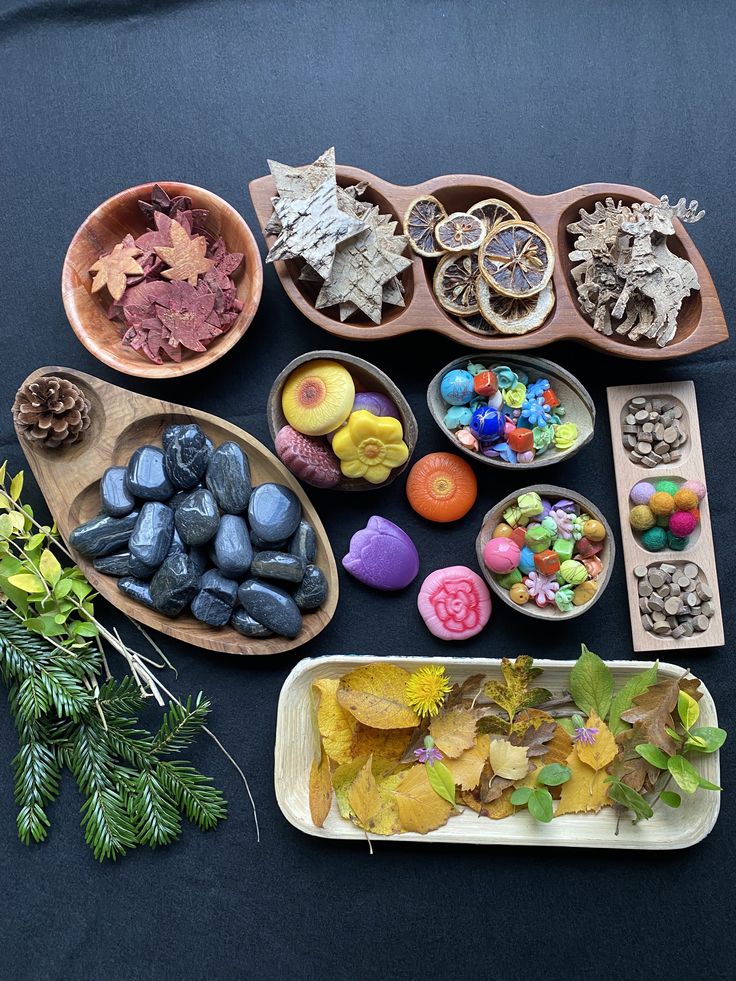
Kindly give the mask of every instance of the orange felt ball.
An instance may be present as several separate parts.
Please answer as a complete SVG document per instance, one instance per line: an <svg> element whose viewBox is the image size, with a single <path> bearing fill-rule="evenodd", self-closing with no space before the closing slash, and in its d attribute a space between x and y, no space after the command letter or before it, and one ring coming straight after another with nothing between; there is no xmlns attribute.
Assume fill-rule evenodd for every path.
<svg viewBox="0 0 736 981"><path fill-rule="evenodd" d="M691 511L697 508L699 503L697 496L692 490L686 489L681 489L674 495L674 502L677 510L686 511Z"/></svg>
<svg viewBox="0 0 736 981"><path fill-rule="evenodd" d="M688 512L693 516L696 522L696 525L700 523L700 511L697 507Z"/></svg>
<svg viewBox="0 0 736 981"><path fill-rule="evenodd" d="M406 484L407 498L413 509L424 518L438 522L450 522L460 519L472 508L477 496L477 479L470 465L457 455L443 452L429 454L417 461L411 469Z"/></svg>
<svg viewBox="0 0 736 981"><path fill-rule="evenodd" d="M675 509L675 502L673 496L666 492L662 491L658 491L650 498L648 506L654 515L661 516L671 515Z"/></svg>
<svg viewBox="0 0 736 981"><path fill-rule="evenodd" d="M534 449L534 435L532 430L521 427L515 429L507 435L507 441L508 444L514 452L521 453Z"/></svg>

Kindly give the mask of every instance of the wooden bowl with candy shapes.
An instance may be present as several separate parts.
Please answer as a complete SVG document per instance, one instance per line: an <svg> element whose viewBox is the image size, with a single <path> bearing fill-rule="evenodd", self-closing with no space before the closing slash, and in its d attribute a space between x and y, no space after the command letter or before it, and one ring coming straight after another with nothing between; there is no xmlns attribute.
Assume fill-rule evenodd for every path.
<svg viewBox="0 0 736 981"><path fill-rule="evenodd" d="M577 453L593 439L596 415L595 405L589 393L573 374L549 360L521 355L511 355L501 352L492 358L473 352L454 360L439 371L428 385L427 402L433 419L455 449L476 462L500 469L513 470L534 469L562 462ZM462 405L452 405L443 397L442 380L455 371L466 377L468 365L481 365L486 369L503 366L514 374L526 374L531 382L547 379L552 396L549 402L557 402L564 411L560 427L549 426L550 435L559 427L561 431L559 440L551 441L542 452L534 452L532 460L526 460L523 452L513 452L510 459L485 455L467 425L452 429L444 422L449 411L466 409L465 415L470 416L470 409ZM499 408L507 416L514 410L511 406L504 403ZM532 441L531 430L523 429L519 433ZM479 372L477 386L483 391L483 372ZM496 391L493 396L500 401L504 392ZM568 424L575 426L574 439ZM478 393L473 394L485 401L489 401ZM505 442L511 449L511 438ZM526 444L518 443L520 451Z"/></svg>
<svg viewBox="0 0 736 981"><path fill-rule="evenodd" d="M387 375L368 361L342 352L327 350L318 350L303 355L290 362L275 379L268 398L267 411L269 429L279 458L302 481L313 486L341 491L375 490L388 485L409 465L418 437L417 421L404 395ZM384 478L373 482L364 476L350 477L340 471L341 462L335 452L337 440L330 441L338 427L344 432L340 449L345 457L361 456L360 437L366 435L365 443L378 461L396 451L404 461L393 466ZM398 419L402 433L390 436L394 443L381 446L382 433L353 434L356 438L347 439L347 431L353 424L344 422L348 416L353 420L358 414L357 409L362 409L366 426L373 424L376 415L380 427L388 416ZM395 449L403 441L409 453ZM375 475L381 478L384 470Z"/></svg>
<svg viewBox="0 0 736 981"><path fill-rule="evenodd" d="M502 500L487 512L476 540L476 557L482 573L493 593L503 602L518 612L531 617L548 621L568 620L581 615L591 608L600 598L609 582L615 558L615 544L610 526L598 507L589 500L578 493L569 489L552 485L540 484L519 489ZM553 502L571 502L603 529L603 537L598 540L601 528L597 528L596 541L588 544L594 547L584 549L596 554L583 557L576 553L570 560L579 565L597 558L599 563L591 562L591 570L596 571L598 564L602 565L594 577L592 573L586 581L597 583L597 589L593 592L588 586L586 592L590 591L589 599L579 605L573 604L563 612L551 597L543 606L538 605L533 595L523 605L513 601L509 588L504 588L498 581L499 576L491 571L486 564L486 546L494 536L494 530L501 524L508 523L504 516L504 512L516 505L519 497L536 493L543 500ZM548 547L543 554L549 557L555 553ZM576 542L573 547L577 550L578 546Z"/></svg>

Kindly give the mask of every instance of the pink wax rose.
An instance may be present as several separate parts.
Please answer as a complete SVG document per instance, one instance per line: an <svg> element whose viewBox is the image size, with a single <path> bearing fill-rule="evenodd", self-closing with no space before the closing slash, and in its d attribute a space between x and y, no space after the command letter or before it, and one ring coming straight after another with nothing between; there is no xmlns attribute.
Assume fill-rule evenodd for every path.
<svg viewBox="0 0 736 981"><path fill-rule="evenodd" d="M491 611L491 598L488 588L482 578L466 566L454 566L437 570L429 575L422 584L417 600L419 612L431 633L443 640L462 640L478 634L489 620Z"/></svg>

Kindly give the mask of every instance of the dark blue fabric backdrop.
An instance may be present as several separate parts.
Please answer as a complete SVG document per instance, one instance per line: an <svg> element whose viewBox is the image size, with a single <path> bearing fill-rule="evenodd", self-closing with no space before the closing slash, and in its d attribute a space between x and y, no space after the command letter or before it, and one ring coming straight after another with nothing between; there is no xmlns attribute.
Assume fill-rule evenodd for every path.
<svg viewBox="0 0 736 981"><path fill-rule="evenodd" d="M0 3L2 246L0 263L1 455L22 466L8 411L17 386L32 368L49 363L79 367L121 384L223 415L268 442L264 403L272 378L295 354L332 344L374 360L403 387L420 421L419 454L447 446L425 410L426 383L459 349L429 334L362 346L335 341L296 313L269 267L260 310L244 341L212 368L175 383L127 379L97 363L77 342L65 319L58 282L66 246L83 217L118 189L151 179L178 179L208 187L234 204L257 231L246 183L266 171L265 157L302 164L335 143L338 159L402 184L450 172L488 173L540 194L599 179L630 183L661 193L699 198L708 215L692 234L709 265L729 321L734 314L734 24L727 2L427 2L98 2ZM215 776L230 800L231 818L212 835L186 829L182 842L158 854L142 849L115 865L96 866L81 838L77 791L65 781L47 844L27 849L17 843L10 766L16 740L8 713L0 706L0 970L6 978L96 979L181 978L439 978L452 973L490 978L724 978L730 975L734 915L734 750L722 753L724 796L719 824L708 839L688 852L655 853L421 846L378 842L372 859L363 845L314 840L288 826L275 804L272 773L277 693L298 656L240 660L166 643L180 671L179 692L205 690L215 702L213 726L249 773L260 815L263 842L257 847L248 803L232 770L211 745L201 745L196 761ZM728 343L687 360L649 365L607 358L568 343L543 352L578 374L595 397L600 419L595 442L572 461L545 472L545 479L579 489L598 503L618 530L605 384L693 378L697 386L727 627L727 647L681 656L711 687L725 725L735 727L733 659L733 345ZM582 641L606 658L631 655L622 561L603 599L581 620L543 627L499 607L486 631L467 645L444 646L426 633L415 611L415 587L393 599L370 593L343 576L340 607L330 627L300 654L344 653L572 657ZM410 531L421 551L421 576L448 562L473 565L475 529L488 506L518 485L516 477L483 471L477 505L465 520L446 529L422 523L406 505L402 479L384 491L358 498L312 493L339 557L371 512L389 516Z"/></svg>

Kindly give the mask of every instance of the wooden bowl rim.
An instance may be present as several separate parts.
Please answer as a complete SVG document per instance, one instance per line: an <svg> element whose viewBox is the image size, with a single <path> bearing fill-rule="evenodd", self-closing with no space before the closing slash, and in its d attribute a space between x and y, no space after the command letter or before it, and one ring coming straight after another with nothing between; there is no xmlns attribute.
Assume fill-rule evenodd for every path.
<svg viewBox="0 0 736 981"><path fill-rule="evenodd" d="M582 615L598 602L610 580L616 556L616 547L612 530L605 516L597 506L582 494L556 485L539 484L521 488L508 495L486 512L476 539L476 559L483 575L490 588L507 606L524 615L547 622L564 622ZM535 491L542 497L550 497L562 500L567 498L582 506L588 514L601 522L606 530L608 560L604 568L598 591L590 601L582 606L573 608L570 612L547 616L534 604L530 602L522 606L516 604L508 597L508 591L499 586L485 565L482 555L483 547L488 538L483 535L485 530L493 521L494 527L498 522L498 515L521 495Z"/></svg>
<svg viewBox="0 0 736 981"><path fill-rule="evenodd" d="M63 260L61 282L62 299L67 318L77 338L95 358L106 365L132 377L163 379L188 375L207 367L229 352L245 334L252 322L259 307L263 285L263 270L259 247L245 218L228 202L216 194L200 186L176 181L152 181L121 190L98 205L81 223L71 240ZM104 209L113 209L133 197L140 198L149 193L157 183L169 194L186 194L203 202L209 211L217 210L227 213L242 230L245 268L243 274L247 289L244 306L235 322L226 333L214 339L205 352L195 353L179 362L164 362L161 366L150 362L134 351L127 357L124 348L120 348L121 353L101 347L91 329L86 326L79 312L73 278L76 274L72 261L72 256L88 225ZM87 284L79 284L88 292Z"/></svg>
<svg viewBox="0 0 736 981"><path fill-rule="evenodd" d="M403 437L409 449L409 454L404 464L392 470L387 479L379 485L374 485L361 478L352 479L341 476L340 481L333 487L319 489L348 492L378 491L392 483L410 464L418 439L418 424L410 405L402 391L390 377L375 365L357 356L343 352L331 350L316 350L300 355L287 364L277 376L272 384L267 401L267 418L270 435L275 444L276 436L281 426L277 425L277 416L280 411L278 404L284 384L292 372L302 365L315 360L334 360L359 369L376 378L394 402L400 415L404 433ZM287 470L286 464L280 461ZM293 474L297 480L301 479Z"/></svg>

